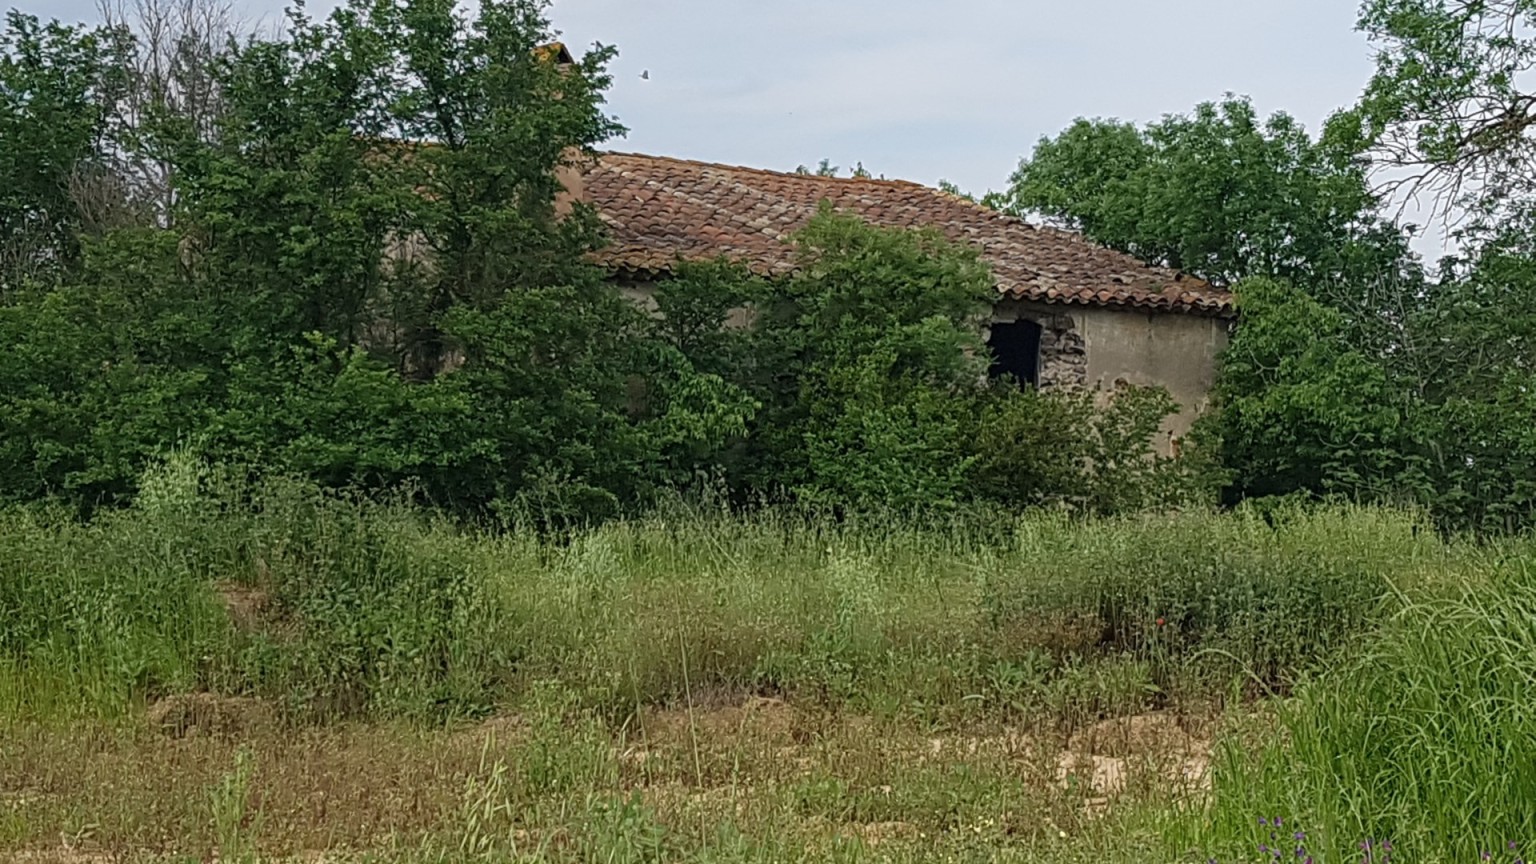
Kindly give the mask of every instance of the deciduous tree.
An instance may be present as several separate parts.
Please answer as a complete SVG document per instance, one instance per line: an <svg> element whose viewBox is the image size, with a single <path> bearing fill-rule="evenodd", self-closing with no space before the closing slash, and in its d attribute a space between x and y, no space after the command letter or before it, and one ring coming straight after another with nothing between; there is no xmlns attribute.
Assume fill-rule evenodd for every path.
<svg viewBox="0 0 1536 864"><path fill-rule="evenodd" d="M1365 166L1349 152L1312 139L1294 119L1282 112L1262 120L1248 101L1230 96L1222 102L1201 104L1191 115L1174 115L1142 128L1116 121L1080 120L1054 138L1043 139L1015 173L1005 201L1017 212L1037 214L1114 248L1224 285L1249 277L1283 278L1310 285L1395 279L1412 267L1405 234L1382 216L1380 199L1367 183Z"/></svg>

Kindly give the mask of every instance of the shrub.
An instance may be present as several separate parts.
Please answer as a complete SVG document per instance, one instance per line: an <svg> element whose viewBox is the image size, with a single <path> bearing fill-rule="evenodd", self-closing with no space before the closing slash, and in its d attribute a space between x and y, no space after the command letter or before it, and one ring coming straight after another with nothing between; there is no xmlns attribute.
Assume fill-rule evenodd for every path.
<svg viewBox="0 0 1536 864"><path fill-rule="evenodd" d="M1183 505L1203 505L1212 501L1220 476L1202 452L1176 459L1156 453L1151 445L1163 421L1178 408L1166 391L1156 388L1126 388L1101 399L1086 391L1040 391L999 386L981 408L977 428L969 446L974 461L972 475L976 496L1017 508L1044 504L1060 506L1091 514L1108 515Z"/></svg>
<svg viewBox="0 0 1536 864"><path fill-rule="evenodd" d="M880 229L826 207L795 237L801 270L793 278L774 285L763 302L753 340L758 358L748 386L764 407L753 425L750 462L743 467L738 486L756 490L791 489L804 500L857 508L879 503L904 508L951 508L964 494L964 478L969 460L964 447L965 426L984 372L978 333L992 290L990 273L975 251L951 243L934 231Z"/></svg>
<svg viewBox="0 0 1536 864"><path fill-rule="evenodd" d="M766 284L742 267L722 261L681 267L676 276L657 285L658 316L653 329L694 368L719 373L726 383L750 393L760 409L750 419L745 443L712 451L740 499L756 501L786 491L803 504L849 511L921 512L950 511L978 501L1016 507L1053 504L1102 515L1209 499L1215 474L1196 461L1157 457L1152 446L1164 420L1178 408L1164 390L1131 387L1105 397L1084 391L1041 392L985 383L985 350L978 338L993 293L991 276L977 254L930 231L882 229L824 208L795 238L801 269L793 278ZM747 304L753 325L745 330L726 326L730 312Z"/></svg>
<svg viewBox="0 0 1536 864"><path fill-rule="evenodd" d="M1184 673L1217 682L1241 675L1262 691L1289 686L1318 661L1355 642L1387 613L1386 597L1442 554L1440 544L1412 517L1385 510L1293 511L1274 524L1251 514L1129 518L1084 524L1061 516L1027 518L1019 529L1015 555L1001 559L988 576L983 603L1000 638L1069 655L1092 656L1127 654L1153 662L1155 681L1165 686Z"/></svg>
<svg viewBox="0 0 1536 864"><path fill-rule="evenodd" d="M1245 320L1222 357L1215 393L1221 410L1209 418L1221 443L1223 461L1233 472L1233 494L1238 497L1259 497L1301 490L1314 495L1339 495L1354 499L1378 499L1417 487L1417 461L1409 437L1414 431L1405 416L1404 394L1395 389L1388 370L1360 344L1346 314L1325 305L1298 288L1265 280L1250 280L1238 287L1238 303Z"/></svg>

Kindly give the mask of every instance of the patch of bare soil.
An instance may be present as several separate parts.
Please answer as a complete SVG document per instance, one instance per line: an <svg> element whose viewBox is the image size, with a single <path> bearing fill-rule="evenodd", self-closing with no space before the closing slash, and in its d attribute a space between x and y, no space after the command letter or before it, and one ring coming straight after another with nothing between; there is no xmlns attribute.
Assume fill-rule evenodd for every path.
<svg viewBox="0 0 1536 864"><path fill-rule="evenodd" d="M641 715L640 721L644 736L649 740L662 743L695 737L708 740L732 739L746 736L787 745L796 738L798 729L803 723L800 712L780 699L755 696L737 704L685 707L648 710Z"/></svg>
<svg viewBox="0 0 1536 864"><path fill-rule="evenodd" d="M1161 780L1189 789L1208 789L1211 740L1190 730L1188 719L1165 713L1150 713L1106 720L1075 734L1058 758L1056 779L1060 786L1082 790L1090 810L1101 810L1109 799L1123 793L1135 771L1150 771Z"/></svg>
<svg viewBox="0 0 1536 864"><path fill-rule="evenodd" d="M225 697L207 693L195 693L170 696L155 703L145 714L150 728L170 737L206 736L231 739L250 738L275 729L278 719L273 706L262 700L249 697Z"/></svg>
<svg viewBox="0 0 1536 864"><path fill-rule="evenodd" d="M1010 729L997 734L984 737L964 736L935 737L928 739L928 748L923 758L927 760L938 760L987 756L1002 759L1016 760L1033 758L1039 749L1033 738L1021 731Z"/></svg>
<svg viewBox="0 0 1536 864"><path fill-rule="evenodd" d="M264 591L256 587L228 581L215 584L215 590L231 621L238 629L249 631L259 629L270 607L270 596Z"/></svg>
<svg viewBox="0 0 1536 864"><path fill-rule="evenodd" d="M1127 760L1120 758L1080 754L1064 750L1058 757L1057 782L1068 789L1075 788L1090 798L1113 797L1125 791L1128 772Z"/></svg>

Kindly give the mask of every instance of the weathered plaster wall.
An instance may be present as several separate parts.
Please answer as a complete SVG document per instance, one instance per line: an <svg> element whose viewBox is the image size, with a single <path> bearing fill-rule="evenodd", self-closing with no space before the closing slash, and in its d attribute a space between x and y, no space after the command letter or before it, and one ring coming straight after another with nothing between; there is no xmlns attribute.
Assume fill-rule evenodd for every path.
<svg viewBox="0 0 1536 864"><path fill-rule="evenodd" d="M1107 394L1122 384L1165 387L1182 409L1164 425L1163 450L1185 435L1196 417L1208 407L1219 353L1228 344L1228 320L1221 318L1178 313L1157 313L1101 307L1063 306L1006 300L997 307L994 321L1012 321L1025 318L1042 324L1041 357L1041 386L1084 386Z"/></svg>
<svg viewBox="0 0 1536 864"><path fill-rule="evenodd" d="M1082 321L1089 361L1088 372L1089 385L1108 392L1122 381L1131 385L1160 385L1166 388L1183 409L1165 424L1165 431L1171 439L1182 439L1196 418L1209 407L1220 352L1228 345L1229 321L1222 318L1184 314L1156 314L1100 308L1085 310Z"/></svg>
<svg viewBox="0 0 1536 864"><path fill-rule="evenodd" d="M1181 407L1180 413L1168 419L1158 442L1160 451L1168 452L1187 434L1195 418L1208 407L1218 355L1228 341L1227 319L1179 313L1156 313L1100 307L1071 306L1003 300L994 308L993 322L1013 322L1024 318L1041 324L1040 383L1042 387L1081 387L1107 394L1123 385L1164 386ZM639 281L620 283L623 294L649 311L656 310L652 284ZM736 310L729 322L730 326L747 326L752 318L747 310Z"/></svg>

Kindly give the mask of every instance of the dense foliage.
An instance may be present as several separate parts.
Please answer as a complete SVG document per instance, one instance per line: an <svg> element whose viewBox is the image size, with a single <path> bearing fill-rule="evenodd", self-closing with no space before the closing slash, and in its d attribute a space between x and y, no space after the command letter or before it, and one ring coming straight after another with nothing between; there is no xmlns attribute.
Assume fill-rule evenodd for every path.
<svg viewBox="0 0 1536 864"><path fill-rule="evenodd" d="M1438 54L1436 75L1463 75L1461 85L1425 83L1421 52L1445 48L1431 38L1456 20L1411 2L1370 5L1361 23L1378 36L1398 40L1360 107L1334 117L1324 138L1314 139L1284 113L1261 122L1248 101L1231 98L1141 128L1113 121L1081 120L1055 138L1042 140L1014 176L1005 205L1078 229L1101 243L1235 288L1242 321L1222 361L1217 383L1218 411L1206 419L1204 433L1229 473L1228 500L1297 494L1417 503L1432 510L1446 527L1505 531L1536 520L1532 454L1532 326L1536 322L1527 218L1511 198L1510 178L1484 177L1486 192L1459 233L1463 252L1443 260L1436 279L1426 274L1406 243L1414 230L1388 218L1388 187L1372 186L1370 172L1391 136L1428 135L1429 87L1466 97L1476 76L1499 76L1462 55ZM1457 159L1421 137L1422 156L1448 166ZM1462 38L1492 56L1470 18Z"/></svg>
<svg viewBox="0 0 1536 864"><path fill-rule="evenodd" d="M1150 443L1176 406L1164 391L1131 389L1098 401L1090 393L1039 393L1010 381L987 383L986 347L978 339L992 293L990 273L974 251L949 242L933 231L885 231L827 209L796 238L800 267L792 279L770 284L727 262L689 266L657 286L660 317L656 327L695 369L717 371L758 406L743 439L721 456L716 469L738 497L788 494L797 500L836 508L913 510L951 509L974 500L1020 506L1054 503L1094 512L1124 512L1154 503L1173 504L1208 498L1211 473L1194 460L1174 460L1151 453ZM750 304L751 328L722 326L740 304Z"/></svg>
<svg viewBox="0 0 1536 864"><path fill-rule="evenodd" d="M608 51L596 51L567 72L535 50L549 36L537 3L487 3L466 20L447 1L352 5L321 23L295 14L281 39L234 44L211 61L222 108L209 133L168 110L151 111L133 132L139 145L169 161L176 180L176 208L168 220L70 235L82 249L77 275L34 275L9 290L0 320L10 350L1 365L6 498L65 493L86 504L120 500L149 459L182 440L219 459L302 473L332 484L392 485L410 479L434 498L482 506L558 480L562 497L599 511L659 480L660 466L649 456L653 437L722 428L665 414L639 422L629 413L626 381L637 373L689 379L693 373L645 350L642 317L581 260L597 233L590 212L556 217L557 168L619 128L599 111ZM100 61L89 49L109 34L50 28L50 39L77 43L36 60L41 76L75 80ZM14 56L26 61L36 24L13 17ZM39 199L19 209L50 213L83 203ZM126 144L81 137L104 160ZM51 161L16 138L0 149ZM34 134L42 118L25 118L16 134ZM62 243L43 250L62 260ZM41 88L25 79L7 89ZM83 85L67 95L91 100Z"/></svg>
<svg viewBox="0 0 1536 864"><path fill-rule="evenodd" d="M1406 237L1379 213L1380 202L1367 183L1365 166L1349 152L1312 139L1294 119L1282 112L1262 120L1248 101L1229 96L1224 102L1201 104L1188 116L1174 115L1142 128L1110 120L1079 120L1053 139L1043 139L1015 173L1005 203L1021 212L1033 212L1080 231L1103 244L1225 285L1258 275L1315 283L1381 279L1406 266Z"/></svg>
<svg viewBox="0 0 1536 864"><path fill-rule="evenodd" d="M1102 514L1188 501L1225 476L1230 500L1294 494L1418 502L1449 526L1491 530L1526 526L1536 514L1536 439L1531 439L1536 277L1530 261L1534 203L1514 169L1527 147L1516 79L1532 42L1520 28L1524 4L1369 3L1360 23L1384 48L1365 98L1316 140L1284 113L1265 118L1236 96L1145 126L1086 119L1039 145L992 204L1045 217L1117 249L1236 288L1243 321L1224 359L1197 458L1157 459L1147 446L1174 405L1159 393L1131 391L1102 400L987 383L981 333L992 280L978 256L931 233L878 230L829 210L797 236L797 274L770 282L724 262L692 265L655 284L652 314L627 301L587 255L604 240L593 212L562 197L561 178L621 128L602 111L610 49L599 47L568 68L556 63L540 1L502 0L465 12L450 0L351 1L322 21L295 11L281 36L233 41L207 31L144 40L125 27L73 28L11 13L0 39L0 370L0 501L62 497L85 509L129 501L142 469L179 444L217 463L302 476L332 487L401 488L463 512L537 513L548 522L613 516L673 489L722 490L737 502L792 499L837 509L952 509L980 500L1014 507L1056 503ZM1426 275L1369 172L1413 159L1460 182L1461 251Z"/></svg>
<svg viewBox="0 0 1536 864"><path fill-rule="evenodd" d="M1145 496L1104 494L1106 472L1167 473L1146 446L1172 403L1137 397L1135 437L1117 441L1116 460L1088 447L1047 455L1058 440L1089 440L1100 413L1085 402L987 388L980 334L992 281L979 257L926 232L883 231L826 211L798 236L799 274L770 284L726 263L686 266L656 289L655 315L626 300L587 254L603 241L594 212L562 197L562 177L621 128L601 111L611 49L599 48L568 68L557 64L541 2L502 0L463 14L451 0L352 1L323 21L295 11L281 37L222 43L206 34L178 53L180 67L201 63L207 98L181 99L193 84L145 77L145 45L124 30L67 28L13 15L1 46L6 237L17 250L0 279L0 499L20 502L59 495L87 508L129 500L142 469L179 444L216 463L306 477L330 487L401 488L463 512L537 513L546 522L605 517L653 502L661 490L724 484L739 501L791 497L835 508L950 509L981 497L1018 504L1065 500L1111 511ZM66 115L60 135L38 135Z"/></svg>
<svg viewBox="0 0 1536 864"><path fill-rule="evenodd" d="M120 34L42 22L12 10L0 32L0 299L27 278L44 278L78 260L81 235L101 228L107 209L100 180L110 172L109 121L124 90L121 59L127 48Z"/></svg>

